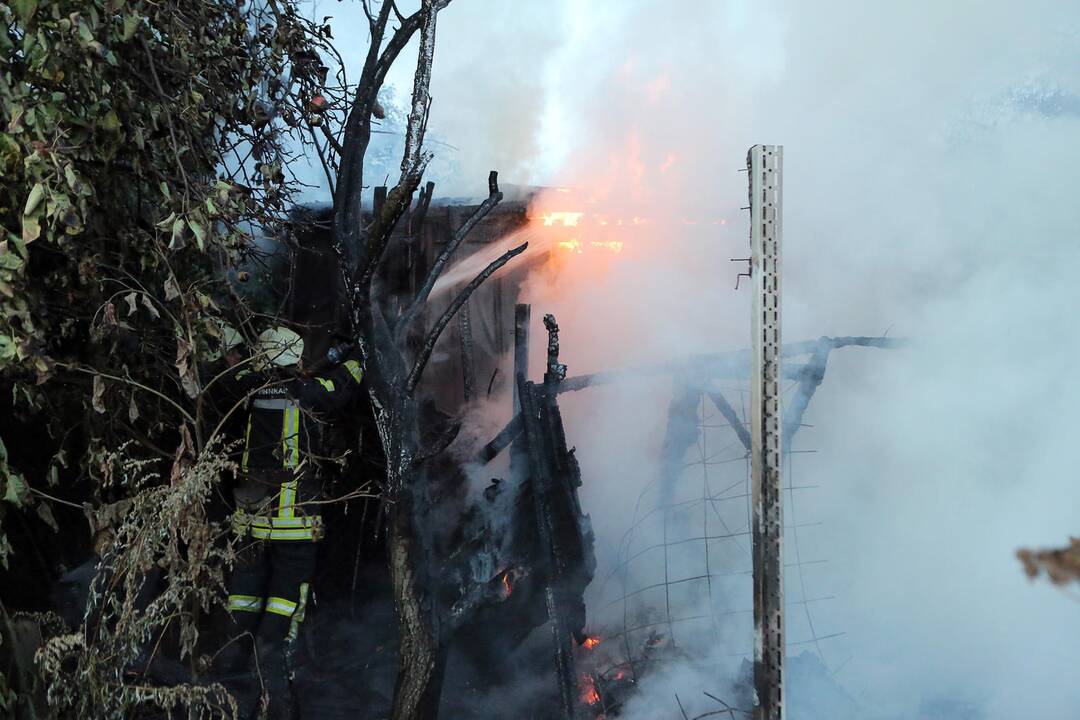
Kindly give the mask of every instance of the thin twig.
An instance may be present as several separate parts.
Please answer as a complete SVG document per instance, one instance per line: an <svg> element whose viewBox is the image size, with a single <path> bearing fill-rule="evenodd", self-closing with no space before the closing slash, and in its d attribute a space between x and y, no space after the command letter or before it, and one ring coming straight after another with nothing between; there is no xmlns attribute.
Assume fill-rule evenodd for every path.
<svg viewBox="0 0 1080 720"><path fill-rule="evenodd" d="M57 362L56 366L93 376L97 376L125 383L143 390L159 397L171 405L177 410L189 421L195 426L196 420L191 414L175 401L159 391L131 379L108 374L63 363Z"/></svg>

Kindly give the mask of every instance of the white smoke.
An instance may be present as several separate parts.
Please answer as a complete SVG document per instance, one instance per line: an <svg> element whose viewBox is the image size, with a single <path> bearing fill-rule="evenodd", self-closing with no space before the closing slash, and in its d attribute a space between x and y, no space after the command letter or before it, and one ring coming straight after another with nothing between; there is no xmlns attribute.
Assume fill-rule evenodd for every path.
<svg viewBox="0 0 1080 720"><path fill-rule="evenodd" d="M830 562L805 569L808 595L837 596L813 608L818 635L845 633L821 644L824 663L870 717L916 717L942 699L975 705L987 720L1076 717L1080 704L1074 669L1080 664L1080 607L1068 593L1026 581L1013 554L1018 546L1059 544L1080 527L1074 475L1079 387L1071 368L1080 346L1072 315L1080 300L1080 201L1080 36L1080 6L1047 0L931 3L799 2L662 3L657 0L507 2L456 0L440 19L431 130L459 149L457 174L439 181L447 194L481 194L487 169L499 168L503 181L581 187L606 211L652 218L652 228L616 262L570 264L530 281L535 337L542 314L554 311L563 327L563 358L574 374L747 345L748 296L731 288L746 246L744 154L760 141L785 145L785 340L852 334L906 336L915 344L905 351L843 350L834 353L796 444L819 453L794 458L799 484L821 486L798 507L800 520L824 523L800 532L801 553ZM585 476L583 500L597 530L602 578L645 484L655 478L671 386L656 379L585 391L562 401ZM725 679L686 672L649 683L632 717L678 716L672 687L723 693ZM407 88L410 69L402 62L396 82Z"/></svg>

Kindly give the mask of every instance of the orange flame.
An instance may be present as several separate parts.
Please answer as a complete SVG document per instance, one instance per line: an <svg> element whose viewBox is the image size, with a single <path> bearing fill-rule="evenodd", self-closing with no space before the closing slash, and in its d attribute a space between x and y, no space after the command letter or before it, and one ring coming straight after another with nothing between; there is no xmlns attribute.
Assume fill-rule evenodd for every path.
<svg viewBox="0 0 1080 720"><path fill-rule="evenodd" d="M582 252L580 241L576 238L570 239L572 240L558 242L558 246L562 249L579 254L583 253Z"/></svg>
<svg viewBox="0 0 1080 720"><path fill-rule="evenodd" d="M601 638L594 636L588 636L583 643L583 646L587 649L591 649L597 646L601 642Z"/></svg>
<svg viewBox="0 0 1080 720"><path fill-rule="evenodd" d="M504 599L510 597L512 593L513 587L510 579L509 572L505 572L502 577L502 582L504 590Z"/></svg>
<svg viewBox="0 0 1080 720"><path fill-rule="evenodd" d="M580 212L560 211L554 211L540 216L544 226L554 226L557 222L566 227L570 227L577 226L584 213Z"/></svg>
<svg viewBox="0 0 1080 720"><path fill-rule="evenodd" d="M600 696L596 688L594 679L592 675L586 673L580 676L579 687L580 692L579 697L582 702L589 705L594 705L600 701Z"/></svg>
<svg viewBox="0 0 1080 720"><path fill-rule="evenodd" d="M621 252L623 248L623 243L620 241L608 241L606 242L594 241L590 243L590 247L605 248L617 254Z"/></svg>

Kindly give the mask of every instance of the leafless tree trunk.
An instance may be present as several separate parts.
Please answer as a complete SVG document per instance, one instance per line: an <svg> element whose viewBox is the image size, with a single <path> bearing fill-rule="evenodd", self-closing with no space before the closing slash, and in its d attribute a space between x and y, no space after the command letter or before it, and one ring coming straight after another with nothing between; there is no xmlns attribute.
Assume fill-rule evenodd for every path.
<svg viewBox="0 0 1080 720"><path fill-rule="evenodd" d="M346 122L335 195L335 246L340 258L353 332L364 355L369 393L386 459L385 503L388 510L388 536L391 578L400 625L401 655L392 716L396 720L434 718L438 711L446 639L434 598L437 580L422 521L426 501L425 462L446 447L421 448L415 391L435 345L445 327L476 288L496 270L525 249L525 244L502 255L465 287L434 324L415 353L409 352L405 342L447 261L473 227L502 199L494 171L489 178L489 196L440 254L417 295L398 317L387 317L387 306L372 289L394 227L409 207L432 155L422 149L430 104L429 90L437 15L450 0L423 0L420 10L403 18L391 0L385 0L376 14L367 9L373 42ZM420 43L400 178L371 222L362 222L363 163L371 132L371 115L387 70L415 32L419 31ZM392 12L399 24L383 45Z"/></svg>

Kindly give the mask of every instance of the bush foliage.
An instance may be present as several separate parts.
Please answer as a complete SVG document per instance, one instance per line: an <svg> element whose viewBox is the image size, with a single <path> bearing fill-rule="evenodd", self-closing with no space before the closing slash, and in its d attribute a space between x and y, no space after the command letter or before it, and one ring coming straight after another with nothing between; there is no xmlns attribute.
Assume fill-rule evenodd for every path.
<svg viewBox="0 0 1080 720"><path fill-rule="evenodd" d="M325 79L329 30L302 19L291 0L250 3L222 0L15 0L0 7L0 395L8 404L0 421L0 564L7 565L15 552L4 529L12 508L35 509L53 525L51 498L82 508L100 537L124 541L98 545L127 591L97 608L113 620L62 640L83 655L69 686L53 682L51 694L73 708L91 680L99 712L134 697L119 673L138 640L174 614L181 618L212 601L204 565L217 556L197 540L212 531L198 502L226 466L212 457L219 425L208 400L215 378L209 363L220 355L227 327L251 339L271 318L260 317L230 280L230 273L260 253L255 235L276 233L299 186L288 173L289 150L311 142L313 120L303 102ZM130 594L154 566L168 568L170 584L151 622L133 629L122 621ZM0 707L14 702L0 676ZM29 435L33 446L15 448L12 438ZM51 664L55 682L63 662Z"/></svg>

